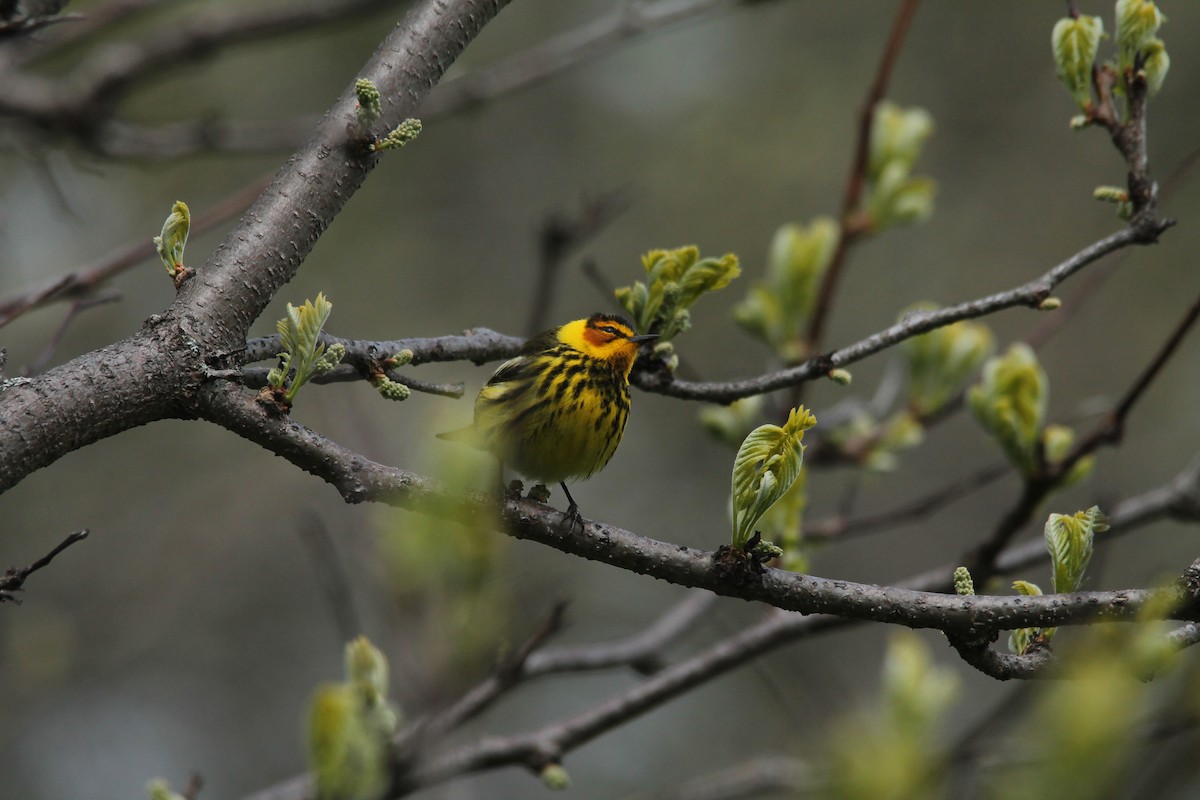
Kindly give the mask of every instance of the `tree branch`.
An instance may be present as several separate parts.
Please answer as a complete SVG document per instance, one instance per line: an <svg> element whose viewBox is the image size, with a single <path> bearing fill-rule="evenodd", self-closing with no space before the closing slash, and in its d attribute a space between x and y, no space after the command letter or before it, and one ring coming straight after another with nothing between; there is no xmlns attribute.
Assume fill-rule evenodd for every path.
<svg viewBox="0 0 1200 800"><path fill-rule="evenodd" d="M0 604L6 601L21 603L16 593L22 591L25 580L33 573L49 565L54 558L70 546L88 537L89 531L85 529L71 534L45 555L26 567L20 568L9 568L0 578Z"/></svg>
<svg viewBox="0 0 1200 800"><path fill-rule="evenodd" d="M654 540L604 523L587 521L572 532L562 513L528 500L507 500L501 509L508 535L529 539L566 552L685 586L708 589L722 595L764 602L781 609L901 624L909 627L971 632L1084 623L1097 619L1130 619L1155 593L1137 590L1031 597L959 596L827 579L767 568L761 574L732 578L714 559L714 553ZM290 420L273 417L248 394L227 384L206 389L202 416L258 444L335 486L348 502L382 501L412 510L446 516L465 524L483 523L495 509L496 499L473 492L456 497L429 479L371 461ZM1177 618L1191 620L1195 611L1182 605ZM1181 593L1179 603L1189 600Z"/></svg>

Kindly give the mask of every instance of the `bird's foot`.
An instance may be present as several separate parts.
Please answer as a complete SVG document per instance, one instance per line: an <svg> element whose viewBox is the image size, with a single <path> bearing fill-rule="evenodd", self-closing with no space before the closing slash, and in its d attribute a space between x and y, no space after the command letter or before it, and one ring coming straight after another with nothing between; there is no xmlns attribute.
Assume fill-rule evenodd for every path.
<svg viewBox="0 0 1200 800"><path fill-rule="evenodd" d="M584 522L579 510L578 506L575 502L571 501L566 512L560 524L560 528L565 525L567 534L574 534L577 529L580 534L584 531Z"/></svg>

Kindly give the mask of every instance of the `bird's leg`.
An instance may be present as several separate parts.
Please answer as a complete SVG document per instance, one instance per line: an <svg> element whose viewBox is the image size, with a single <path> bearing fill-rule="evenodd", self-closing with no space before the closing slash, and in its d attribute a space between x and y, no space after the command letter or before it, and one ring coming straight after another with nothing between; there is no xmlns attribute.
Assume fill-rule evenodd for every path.
<svg viewBox="0 0 1200 800"><path fill-rule="evenodd" d="M567 498L569 503L566 515L566 521L573 530L577 524L582 532L583 526L583 521L579 511L578 505L571 495L565 482L560 482L560 485Z"/></svg>

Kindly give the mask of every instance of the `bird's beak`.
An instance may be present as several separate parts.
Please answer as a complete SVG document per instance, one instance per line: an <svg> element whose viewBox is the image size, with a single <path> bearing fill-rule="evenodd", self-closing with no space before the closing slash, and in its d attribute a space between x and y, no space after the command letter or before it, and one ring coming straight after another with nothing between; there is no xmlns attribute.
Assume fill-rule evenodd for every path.
<svg viewBox="0 0 1200 800"><path fill-rule="evenodd" d="M659 334L642 334L629 337L628 341L638 343L649 341L659 338Z"/></svg>

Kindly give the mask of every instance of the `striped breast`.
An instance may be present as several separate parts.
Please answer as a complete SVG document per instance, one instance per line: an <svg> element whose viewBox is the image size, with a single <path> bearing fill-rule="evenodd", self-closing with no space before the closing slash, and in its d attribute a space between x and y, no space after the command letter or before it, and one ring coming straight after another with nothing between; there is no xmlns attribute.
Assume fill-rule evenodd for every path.
<svg viewBox="0 0 1200 800"><path fill-rule="evenodd" d="M542 353L521 357L501 367L476 400L475 427L484 432L490 450L505 463L531 479L548 482L587 477L605 467L620 442L631 405L626 373L603 360L591 358L568 346L560 345Z"/></svg>

